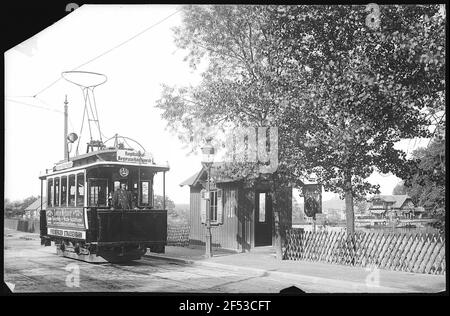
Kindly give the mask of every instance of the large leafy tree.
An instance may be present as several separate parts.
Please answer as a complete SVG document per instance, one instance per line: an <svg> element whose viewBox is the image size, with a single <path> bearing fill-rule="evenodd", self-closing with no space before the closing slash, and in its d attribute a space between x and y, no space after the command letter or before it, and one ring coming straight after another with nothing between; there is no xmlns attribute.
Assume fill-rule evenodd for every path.
<svg viewBox="0 0 450 316"><path fill-rule="evenodd" d="M401 176L408 174L410 167L403 152L395 149L394 143L402 138L426 136L431 110L442 106L444 82L444 21L438 13L438 6L380 6L379 27L366 23L369 13L364 6L189 6L184 9L183 25L174 32L178 46L189 51L186 59L193 68L204 68L201 83L194 87L165 87L158 105L163 111L162 116L184 141L196 147L209 126L225 128L226 124L248 126L276 125L279 129L279 168L275 180L301 184L300 177L315 172L324 187L346 197L348 231L353 233L353 198L369 192L376 192L377 188L364 180L375 170L394 173Z"/></svg>
<svg viewBox="0 0 450 316"><path fill-rule="evenodd" d="M177 45L188 52L186 59L193 68L203 67L202 80L198 86L177 88L164 86L162 95L157 104L163 111L162 117L168 121L169 127L177 132L181 140L190 145L192 149L198 148L207 135L240 127L275 126L276 117L280 110L279 104L280 88L272 82L279 70L272 61L277 52L265 50L276 39L269 36L270 21L267 8L262 6L186 6L184 10L183 25L175 30L175 38ZM250 163L236 163L228 167L225 172L244 177L253 175L258 167ZM281 258L281 234L276 194L273 194L273 201L277 256ZM278 187L274 182L279 182L278 175L273 174L274 192ZM215 147L222 147L216 141ZM206 61L206 67L201 63Z"/></svg>
<svg viewBox="0 0 450 316"><path fill-rule="evenodd" d="M354 231L353 199L368 193L375 193L379 188L364 180L376 170L385 173L391 172L401 177L408 175L414 164L406 160L405 153L395 148L394 144L403 138L428 137L429 112L442 106L444 84L444 21L437 6L380 6L379 26L374 27L367 22L368 13L365 6L294 6L277 8L272 11L271 19L277 26L271 29L273 36L281 39L272 48L286 52L277 62L286 70L279 77L280 86L285 87L285 93L300 102L292 102L282 117L282 126L292 130L283 134L290 145L285 147L284 162L294 180L303 173L315 172L325 188L341 194L346 200L347 229L350 233Z"/></svg>

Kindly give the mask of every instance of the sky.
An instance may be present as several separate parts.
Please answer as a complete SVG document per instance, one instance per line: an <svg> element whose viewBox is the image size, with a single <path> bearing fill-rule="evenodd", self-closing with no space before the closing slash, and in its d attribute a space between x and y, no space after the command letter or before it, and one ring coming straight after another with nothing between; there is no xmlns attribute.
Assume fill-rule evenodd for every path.
<svg viewBox="0 0 450 316"><path fill-rule="evenodd" d="M171 169L166 175L166 194L177 203L189 203L189 189L178 185L201 168L201 156L188 153L183 143L166 128L166 122L160 117L161 111L154 106L160 96L162 83L172 86L194 85L200 81L199 73L191 70L183 59L186 53L174 45L172 28L181 24L181 13L168 17L180 8L174 5L83 5L49 27L5 53L5 198L17 200L40 193L40 181L38 177L44 170L63 158L63 108L66 94L69 104L69 132L79 133L84 103L80 88L60 78L62 72L72 70L88 71L106 74L108 81L95 89L95 95L99 119L103 134L108 137L117 134L135 139L153 155L157 163L168 163ZM382 194L390 194L399 180L396 176L374 173L368 180L374 184L380 184ZM426 145L427 141L418 139L401 141L397 147L410 153L415 148ZM155 178L155 194L162 194L162 176ZM323 198L327 200L335 196L331 193L324 193ZM145 32L141 32L165 18L168 18ZM129 39L125 44L117 46Z"/></svg>

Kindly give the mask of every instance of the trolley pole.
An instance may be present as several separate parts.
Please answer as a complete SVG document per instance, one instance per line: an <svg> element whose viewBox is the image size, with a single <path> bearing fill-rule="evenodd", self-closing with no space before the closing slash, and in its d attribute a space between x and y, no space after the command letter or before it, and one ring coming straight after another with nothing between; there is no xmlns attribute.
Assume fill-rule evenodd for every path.
<svg viewBox="0 0 450 316"><path fill-rule="evenodd" d="M68 106L67 95L65 96L64 107L64 160L67 161L69 160L69 156L67 140L68 132Z"/></svg>

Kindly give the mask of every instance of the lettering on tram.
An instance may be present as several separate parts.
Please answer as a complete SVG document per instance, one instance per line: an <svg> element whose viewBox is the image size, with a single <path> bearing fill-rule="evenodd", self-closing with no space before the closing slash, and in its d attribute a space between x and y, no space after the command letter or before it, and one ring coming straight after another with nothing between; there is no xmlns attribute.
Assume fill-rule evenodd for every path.
<svg viewBox="0 0 450 316"><path fill-rule="evenodd" d="M165 174L169 169L168 165L157 164L150 153L145 150L139 143L130 138L118 135L106 140L101 139L100 125L94 124L90 127L91 137L85 153L77 152L84 136L73 133L67 135L67 127L65 130L64 159L56 163L54 167L40 176L42 195L47 201L45 209L41 211L41 244L48 246L54 243L58 255L90 262L118 262L138 259L149 250L155 252L163 252L167 241L167 210L154 208L154 178L162 176L163 192L165 192ZM76 72L85 74L92 82L99 81L103 75L85 72ZM75 154L70 155L68 143L72 143L71 148L75 148L75 141L78 141ZM76 79L68 79L72 72L64 72L63 77L72 82ZM98 139L93 139L92 133L98 128ZM88 119L89 124L97 118ZM65 115L65 128L67 123L67 115Z"/></svg>

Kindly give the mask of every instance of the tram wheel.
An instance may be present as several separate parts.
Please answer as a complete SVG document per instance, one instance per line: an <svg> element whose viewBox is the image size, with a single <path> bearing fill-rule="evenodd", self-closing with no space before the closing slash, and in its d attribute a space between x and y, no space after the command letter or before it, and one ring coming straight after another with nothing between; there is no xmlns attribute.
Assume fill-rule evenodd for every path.
<svg viewBox="0 0 450 316"><path fill-rule="evenodd" d="M150 247L150 251L156 253L165 253L165 246L163 245L155 245Z"/></svg>

